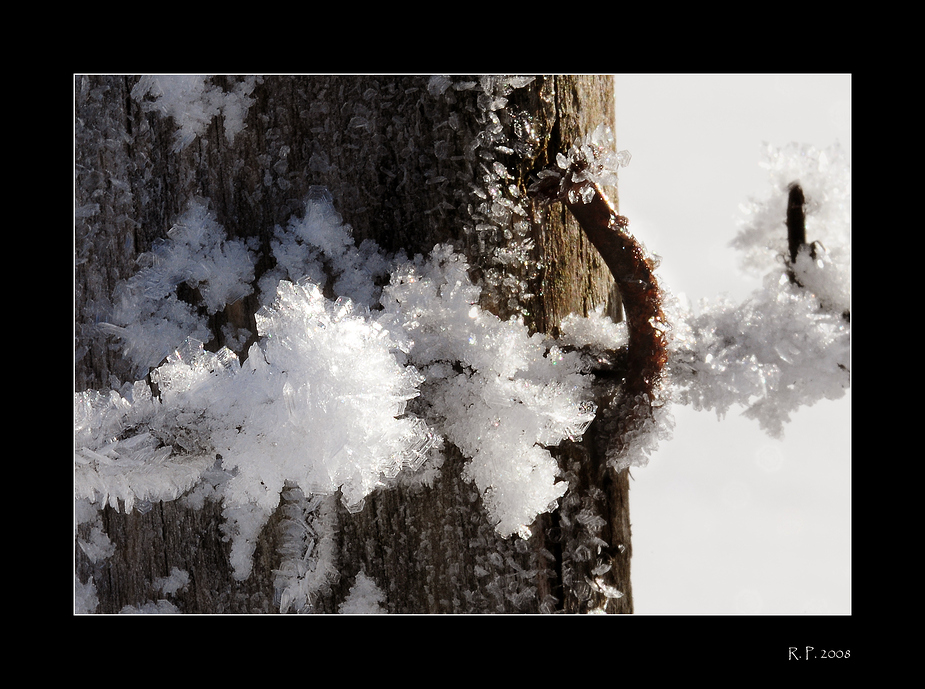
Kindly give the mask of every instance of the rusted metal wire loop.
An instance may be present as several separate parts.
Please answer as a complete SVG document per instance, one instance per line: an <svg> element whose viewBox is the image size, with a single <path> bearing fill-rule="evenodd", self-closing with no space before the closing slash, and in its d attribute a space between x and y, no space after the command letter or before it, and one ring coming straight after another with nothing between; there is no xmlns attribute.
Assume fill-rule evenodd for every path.
<svg viewBox="0 0 925 689"><path fill-rule="evenodd" d="M659 386L668 357L667 324L662 308L662 293L654 272L656 265L628 229L629 219L617 214L599 185L585 178L580 164L573 164L568 170L562 171L554 169L532 186L530 191L537 198L547 203L562 202L571 212L610 270L620 290L628 329L627 371L618 410L620 437L612 439L621 455L626 448L619 447L629 431L641 426L651 414L651 408L659 404Z"/></svg>

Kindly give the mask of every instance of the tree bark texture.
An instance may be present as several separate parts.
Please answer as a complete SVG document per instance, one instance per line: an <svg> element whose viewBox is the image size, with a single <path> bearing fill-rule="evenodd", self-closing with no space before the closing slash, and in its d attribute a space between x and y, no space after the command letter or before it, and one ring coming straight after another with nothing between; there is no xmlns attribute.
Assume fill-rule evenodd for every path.
<svg viewBox="0 0 925 689"><path fill-rule="evenodd" d="M437 242L451 242L468 255L474 279L483 286L483 305L502 317L521 315L531 330L557 336L559 321L572 312L586 314L602 302L615 320L620 319L620 298L606 266L564 206L528 205L529 231L519 230L527 260L498 262L496 249L513 233L479 220L489 212L485 190L499 163L507 173L507 193L522 200L531 177L601 123L614 126L612 78L588 76L538 77L524 87L503 91L496 80L457 77L436 86L427 76L272 76L257 81L244 129L229 142L219 116L189 145L174 153L175 124L167 117L145 110L131 92L139 77L76 75L75 88L75 390L107 389L133 379L130 367L98 324L106 319L114 286L137 271L135 259L162 238L193 197L205 198L230 237L259 237L267 257L272 230L301 212L312 186L325 186L358 242L369 237L388 250L427 255ZM628 475L604 468L601 437L595 421L580 442L565 443L554 452L571 487L558 509L537 519L532 539L500 538L487 518L476 488L460 477L465 458L451 445L434 486L396 487L370 494L361 513L349 514L338 502L335 541L339 576L312 601L314 612L336 612L358 572L365 572L385 594L384 607L391 613L546 612L632 612ZM157 598L152 582L177 567L190 573L190 584L171 598L186 613L277 613L274 573L279 563L279 515L267 525L255 552L253 573L243 582L232 578L219 503L192 510L175 501L158 503L144 513L102 508L102 525L116 548L112 556L95 563L76 547L75 569L81 583L93 578L101 613L113 613ZM256 297L251 295L213 317L207 350L222 347L224 322L250 328L256 341ZM214 77L212 83L230 90L242 77ZM623 593L618 599L600 593L601 581ZM499 136L518 145L497 146ZM616 189L606 190L616 206ZM257 265L257 277L271 265Z"/></svg>

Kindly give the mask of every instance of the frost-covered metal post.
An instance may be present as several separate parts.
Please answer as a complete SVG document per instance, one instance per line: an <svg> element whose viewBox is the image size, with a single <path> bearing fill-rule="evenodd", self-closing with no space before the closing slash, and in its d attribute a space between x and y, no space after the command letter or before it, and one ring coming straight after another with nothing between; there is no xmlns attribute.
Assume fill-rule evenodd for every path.
<svg viewBox="0 0 925 689"><path fill-rule="evenodd" d="M589 410L608 405L615 388L587 382L625 375L626 362L595 349L595 374L585 369L575 318L590 316L600 328L621 318L620 296L609 269L566 207L541 204L527 193L536 176L598 127L615 128L612 78L605 76L514 77L462 76L142 77L77 75L75 79L75 390L80 396L78 427L75 571L78 609L94 612L147 611L205 613L305 612L632 612L628 475L608 464L609 430ZM520 461L500 468L498 457ZM616 206L616 187L605 189Z"/></svg>

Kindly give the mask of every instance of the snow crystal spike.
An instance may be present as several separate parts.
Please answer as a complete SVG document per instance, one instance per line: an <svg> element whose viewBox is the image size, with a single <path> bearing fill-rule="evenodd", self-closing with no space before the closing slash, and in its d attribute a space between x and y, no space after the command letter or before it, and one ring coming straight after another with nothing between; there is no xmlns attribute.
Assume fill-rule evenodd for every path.
<svg viewBox="0 0 925 689"><path fill-rule="evenodd" d="M566 205L609 268L620 290L628 328L627 369L620 406L617 410L618 427L629 430L642 427L646 423L658 401L663 368L668 361L667 324L662 308L662 293L654 273L655 263L628 230L629 219L617 214L599 185L581 175L589 161L572 159L567 169L559 176L545 176L529 190L533 196L546 203L561 202ZM617 457L625 455L628 441L624 436L612 439Z"/></svg>

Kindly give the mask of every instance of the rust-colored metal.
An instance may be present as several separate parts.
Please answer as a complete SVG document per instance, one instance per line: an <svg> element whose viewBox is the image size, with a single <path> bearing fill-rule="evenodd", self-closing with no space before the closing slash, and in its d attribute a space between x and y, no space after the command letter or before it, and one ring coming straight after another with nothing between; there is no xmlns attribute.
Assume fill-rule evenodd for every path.
<svg viewBox="0 0 925 689"><path fill-rule="evenodd" d="M621 293L628 330L627 370L621 398L616 409L620 434L612 439L610 456L625 456L629 432L642 426L651 415L653 406L659 405L659 386L668 356L666 331L668 327L662 308L662 294L654 272L656 265L628 229L629 219L617 214L599 186L585 176L585 164L573 162L567 170L552 170L531 188L531 193L548 202L562 202L568 207L610 270Z"/></svg>

